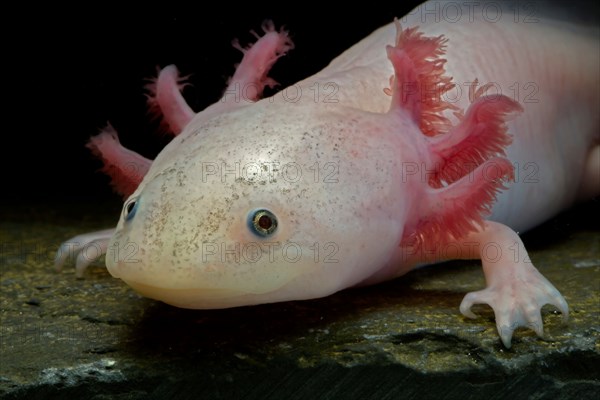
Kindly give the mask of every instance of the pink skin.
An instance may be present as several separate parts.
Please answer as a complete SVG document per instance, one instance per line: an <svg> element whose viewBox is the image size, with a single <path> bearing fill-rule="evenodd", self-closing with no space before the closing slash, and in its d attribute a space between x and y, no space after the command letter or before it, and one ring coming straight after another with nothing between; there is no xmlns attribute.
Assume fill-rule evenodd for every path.
<svg viewBox="0 0 600 400"><path fill-rule="evenodd" d="M241 51L244 55L242 61L231 78L225 93L234 92L242 93L245 100L257 101L261 98L265 86L274 87L278 83L266 75L277 60L280 57L293 48L293 44L285 31L275 31L273 23L269 21L263 24L262 28L265 34L261 37L253 31L254 36L258 39L256 43L246 48L241 47L236 39L233 43L234 47ZM229 102L236 101L236 96L223 98Z"/></svg>
<svg viewBox="0 0 600 400"><path fill-rule="evenodd" d="M159 118L162 114L162 121L173 135L178 135L196 114L188 105L182 95L181 92L185 86L185 78L180 78L177 69L174 65L169 65L161 70L155 81L147 86L150 93L148 96L148 102L151 109Z"/></svg>
<svg viewBox="0 0 600 400"><path fill-rule="evenodd" d="M103 160L104 164L102 171L112 177L112 185L115 191L121 194L126 198L135 190L149 169L152 161L132 151L121 146L116 131L109 125L101 131L101 133L91 138L87 146L95 155Z"/></svg>
<svg viewBox="0 0 600 400"><path fill-rule="evenodd" d="M528 260L527 253L517 233L503 224L484 220L483 215L488 213L497 195L513 177L513 168L504 151L511 141L505 122L524 109L518 103L504 96L486 96L487 85L475 91L476 85L471 86L469 107L463 115L459 107L440 101L439 96L428 98L423 88L431 84L441 85L442 93L452 88L452 80L444 75L444 39L440 37L425 37L415 28L403 30L399 27L395 45L387 47L387 54L395 72L390 89L383 89L391 98L391 107L386 115L374 117L399 126L418 126L418 154L430 173L426 182L413 176L409 185L416 193L408 211L401 242L388 263L361 284L370 284L401 275L419 265L450 259L481 259L487 284L486 289L466 295L459 309L468 318L476 317L469 308L476 303L489 304L495 312L498 331L504 345L510 348L513 331L518 327L529 327L542 337L543 328L540 310L544 304L553 304L568 318L568 305L554 286L540 274ZM266 33L250 48L242 49L244 56L221 101L203 111L213 113L245 106L236 95L241 90L245 100L254 101L259 99L265 87L275 84L266 74L277 58L292 47L286 32L275 32L271 24L263 28ZM125 195L131 194L148 169L151 162L121 147L113 132L108 131L91 140L90 146L105 160L105 170L111 174L116 190ZM164 120L175 135L180 133L195 116L180 94L181 82L174 67L170 66L160 72L149 102L162 111ZM76 253L90 244L105 252L112 230L74 237L62 246L55 264L62 265L71 253ZM441 113L446 110L453 111L459 120L454 127ZM78 257L77 266L78 276L92 260ZM132 160L138 166L133 173L126 168ZM441 257L438 250L443 247L445 251ZM598 162L593 160L588 163L593 167Z"/></svg>

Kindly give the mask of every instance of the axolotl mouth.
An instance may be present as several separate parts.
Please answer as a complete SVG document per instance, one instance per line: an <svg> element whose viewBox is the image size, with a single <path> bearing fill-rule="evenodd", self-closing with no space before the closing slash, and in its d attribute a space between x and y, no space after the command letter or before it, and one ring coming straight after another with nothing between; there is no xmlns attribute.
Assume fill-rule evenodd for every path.
<svg viewBox="0 0 600 400"><path fill-rule="evenodd" d="M338 289L334 287L320 287L301 280L292 279L286 282L281 282L277 285L261 288L244 288L244 290L233 287L183 286L162 287L152 283L143 283L133 280L120 278L129 286L142 296L160 301L177 307L191 309L217 309L278 302L285 301L309 299L322 296L336 292Z"/></svg>
<svg viewBox="0 0 600 400"><path fill-rule="evenodd" d="M257 295L231 289L199 288L164 288L131 281L126 281L127 284L142 296L158 300L171 305L182 308L195 309L207 309L228 308L238 304L241 298L246 297L251 297ZM259 303L258 298L256 303Z"/></svg>

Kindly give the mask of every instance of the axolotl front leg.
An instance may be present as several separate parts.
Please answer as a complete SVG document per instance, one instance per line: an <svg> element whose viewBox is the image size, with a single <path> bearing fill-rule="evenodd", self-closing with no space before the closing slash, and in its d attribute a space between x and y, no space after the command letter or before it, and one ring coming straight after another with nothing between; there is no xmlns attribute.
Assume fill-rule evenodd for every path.
<svg viewBox="0 0 600 400"><path fill-rule="evenodd" d="M244 101L253 102L261 98L265 86L273 87L277 83L266 75L277 59L294 47L286 31L276 31L272 22L268 21L263 24L264 36L251 32L258 38L257 42L243 49L236 40L232 45L244 54L242 61L232 77L222 99L199 115L243 106L235 96L227 97L228 92L245 93ZM136 189L152 165L152 161L122 146L119 141L117 133L109 124L101 133L91 138L87 146L104 164L103 171L111 177L111 183L115 191L127 199ZM170 64L161 70L155 80L147 86L149 107L172 135L179 135L197 114L187 104L181 92L186 85L185 79L180 77L176 67ZM85 270L89 265L107 253L109 241L116 229L107 229L75 236L61 244L55 257L55 269L60 270L66 261L73 257L76 261L76 275L81 278Z"/></svg>
<svg viewBox="0 0 600 400"><path fill-rule="evenodd" d="M514 230L498 222L484 221L480 229L452 242L441 246L437 244L422 245L417 249L407 245L403 249L405 262L411 265L461 259L474 259L481 260L487 288L466 294L460 305L460 312L469 319L478 317L470 309L475 304L487 304L494 310L498 333L505 347L510 348L513 334L518 327L531 328L541 338L544 332L541 308L547 304L555 306L562 314L564 323L568 320L569 310L567 302L555 286L538 271L531 261L520 237Z"/></svg>

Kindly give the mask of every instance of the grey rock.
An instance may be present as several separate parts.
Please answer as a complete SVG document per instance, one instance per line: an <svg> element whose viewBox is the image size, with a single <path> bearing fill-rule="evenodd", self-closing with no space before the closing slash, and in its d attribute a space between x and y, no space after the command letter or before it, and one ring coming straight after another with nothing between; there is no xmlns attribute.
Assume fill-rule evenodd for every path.
<svg viewBox="0 0 600 400"><path fill-rule="evenodd" d="M523 236L533 262L561 291L571 307L571 320L563 326L560 315L549 305L543 309L546 337L540 340L531 330L517 330L510 351L503 347L498 337L491 308L482 305L474 309L481 317L474 321L463 318L457 308L465 293L485 286L478 262L451 262L423 268L396 280L372 287L352 289L321 299L220 310L181 310L140 296L107 273L100 262L91 267L81 281L76 279L72 265L57 273L52 267L54 252L61 241L80 233L112 226L120 209L118 204L92 206L93 215L67 205L46 210L37 205L35 220L26 206L2 209L0 305L0 398L11 399L91 398L96 399L237 398L254 399L354 399L427 399L524 398L545 399L568 398L597 398L600 393L600 229L589 217L599 206L593 201L564 214Z"/></svg>

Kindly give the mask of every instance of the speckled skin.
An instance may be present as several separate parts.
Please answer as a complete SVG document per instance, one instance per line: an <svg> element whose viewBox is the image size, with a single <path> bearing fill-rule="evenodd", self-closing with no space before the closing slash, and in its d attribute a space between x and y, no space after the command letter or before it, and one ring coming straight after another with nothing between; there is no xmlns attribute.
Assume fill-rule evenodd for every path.
<svg viewBox="0 0 600 400"><path fill-rule="evenodd" d="M395 133L403 124L384 129L367 114L330 110L313 101L291 104L279 101L270 103L268 99L206 120L197 117L166 149L177 147L177 158L159 156L141 185L131 197L141 197L135 219L127 227L121 220L109 248L131 242L140 244L141 270L127 263L113 263L109 252L107 264L111 272L125 280L157 287L214 289L214 295L202 300L173 301L183 305L226 306L240 302L257 303L267 301L318 297L353 285L370 276L372 269L383 265L401 240L403 229L401 221L406 211L399 200L410 184L403 184L398 150L404 142ZM279 220L278 231L266 240L258 237L247 228L248 213L257 207L271 210ZM196 264L206 252L213 252L212 244L235 250L240 262L231 264L221 250L207 257L211 262ZM253 256L244 257L243 250L260 246L263 252L256 263ZM406 148L407 160L418 161L419 150ZM362 135L365 126L370 126L371 135ZM251 176L257 169L259 176Z"/></svg>
<svg viewBox="0 0 600 400"><path fill-rule="evenodd" d="M325 70L273 96L254 103L230 86L221 100L195 116L154 161L144 179L125 204L124 212L107 247L106 261L109 272L144 295L186 308L215 308L321 297L361 283L374 283L396 277L421 264L440 261L439 257L420 254L407 257L406 247L400 246L408 221L415 220L420 201L428 195L425 179L407 175L406 165L429 165L433 160L427 140L405 110L390 105L391 98L384 93L393 70L384 48L394 42L396 28L391 24L380 29L335 59ZM514 23L512 17L492 24L480 18L463 23L423 22L418 9L399 21L405 26L419 26L426 36L446 35L448 42L446 71L463 90L456 103L461 108L469 107L468 82L494 82L504 92L521 88L515 100L523 105L524 112L508 124L514 140L507 153L517 172L513 185L497 199L491 219L520 230L529 229L573 203L579 192L598 193L597 182L589 182L590 152L598 138L598 93L590 88L598 85L597 36L543 19L534 24ZM482 253L467 256L461 251L446 253L447 258L482 258L489 290L467 295L460 311L471 317L470 304L485 301L495 308L500 335L508 347L515 326L529 325L541 335L540 306L551 302L567 315L566 303L558 291L533 268L518 236L504 225L489 222L460 240L459 247L468 242L500 244L502 249L517 249L514 262L505 257L493 266ZM260 238L247 226L250 212L265 208L277 215L278 227L272 237ZM533 290L513 281L520 279L531 283ZM498 291L503 293L502 305L494 304ZM136 203L133 218L127 219L132 201ZM522 302L524 311L515 311ZM520 300L530 295L535 300Z"/></svg>

